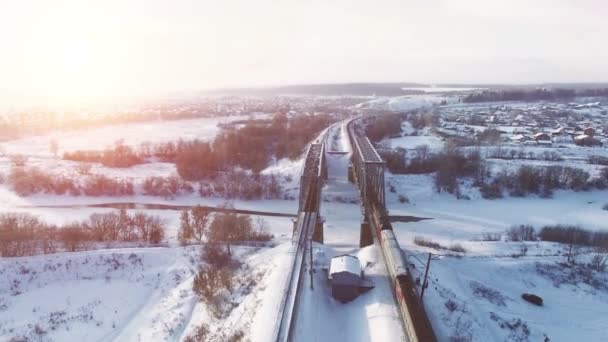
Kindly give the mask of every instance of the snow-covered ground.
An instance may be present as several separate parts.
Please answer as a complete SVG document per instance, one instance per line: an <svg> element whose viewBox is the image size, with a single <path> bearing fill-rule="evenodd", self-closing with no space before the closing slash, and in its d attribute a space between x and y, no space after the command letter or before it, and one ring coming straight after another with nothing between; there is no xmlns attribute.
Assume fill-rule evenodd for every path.
<svg viewBox="0 0 608 342"><path fill-rule="evenodd" d="M436 95L407 95L409 96L389 97L383 97L359 104L355 107L363 109L367 108L372 109L381 110L402 111L423 108L431 107L439 104L443 101L448 101L448 97Z"/></svg>
<svg viewBox="0 0 608 342"><path fill-rule="evenodd" d="M52 140L57 140L60 153L77 150L101 150L113 146L118 141L122 141L125 145L137 146L145 142L156 143L174 141L179 139L188 140L198 139L204 141L212 140L221 129L217 125L252 118L260 119L269 117L261 114L254 116L233 116L161 121L156 121L103 126L103 127L53 132L48 134L24 138L5 142L1 145L7 154L21 154L36 157L52 157L49 145Z"/></svg>
<svg viewBox="0 0 608 342"><path fill-rule="evenodd" d="M199 263L199 250L196 246L168 248L137 248L54 254L23 258L0 259L0 341L23 337L38 341L175 341L183 339L202 323L209 324L212 341L222 341L222 334L229 335L241 329L252 341L268 341L268 322L275 319L277 302L276 295L278 280L284 276L288 243L272 248L256 249L241 247L233 249L244 264L237 275L239 283L247 281L251 288L236 288L233 295L234 307L227 318L220 320L211 317L205 305L199 302L192 290L192 280Z"/></svg>
<svg viewBox="0 0 608 342"><path fill-rule="evenodd" d="M400 89L406 90L421 91L427 93L442 93L463 92L468 92L476 90L481 90L485 88L460 87L440 87L436 86L432 85L434 86L424 87L405 87Z"/></svg>
<svg viewBox="0 0 608 342"><path fill-rule="evenodd" d="M440 340L489 341L543 341L546 335L553 341L569 341L573 340L604 341L608 327L602 313L608 312L608 274L594 272L590 278L584 278L585 271L560 266L557 262L564 262L568 247L560 244L544 242L530 242L482 241L484 233L495 233L505 238L505 231L513 225L530 224L537 228L551 224L572 224L595 230L608 230L608 212L601 208L608 200L605 191L583 192L558 191L551 200L534 197L484 200L473 189L465 190L472 200L458 200L453 195L436 193L433 188L431 175L416 175L398 176L387 174L386 182L395 186L396 193L386 193L390 215L408 215L428 219L408 223L396 222L392 224L400 244L408 253L410 263L416 266L414 275L422 278L428 252L434 253L429 272L430 285L425 294L424 303ZM426 238L447 247L457 244L466 249L465 254L419 246L413 242L416 237ZM537 307L521 299L522 293L534 293L544 298L545 306ZM410 203L399 203L398 194L406 195ZM594 278L600 285L592 286L593 282Z"/></svg>

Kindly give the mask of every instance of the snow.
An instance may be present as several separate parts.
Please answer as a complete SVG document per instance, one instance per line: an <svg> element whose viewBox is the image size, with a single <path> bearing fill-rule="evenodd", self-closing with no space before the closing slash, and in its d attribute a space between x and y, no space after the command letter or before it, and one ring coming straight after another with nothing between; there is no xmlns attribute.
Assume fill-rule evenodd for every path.
<svg viewBox="0 0 608 342"><path fill-rule="evenodd" d="M38 324L48 340L75 341L89 340L116 341L182 340L200 323L209 323L212 335L242 329L252 341L269 341L268 323L276 320L278 301L276 296L281 277L285 277L287 254L290 242L277 247L258 250L245 247L234 247L234 251L247 266L247 274L237 275L238 279L254 279L254 285L248 292L238 288L233 296L236 305L228 317L219 321L209 315L204 304L200 303L192 291L192 279L197 268L199 251L197 246L169 248L134 248L45 255L23 258L0 259L0 340L9 340L13 337L26 336L32 339L38 337L33 328Z"/></svg>
<svg viewBox="0 0 608 342"><path fill-rule="evenodd" d="M418 146L425 145L429 146L430 150L439 150L443 148L444 142L440 137L432 135L427 135L425 136L406 136L395 138L386 139L382 144L387 143L389 147L394 149L396 148L413 149Z"/></svg>
<svg viewBox="0 0 608 342"><path fill-rule="evenodd" d="M362 274L361 273L361 266L359 262L358 258L354 257L350 255L341 255L339 256L334 256L331 260L329 271L330 276L337 273L346 272L358 275Z"/></svg>
<svg viewBox="0 0 608 342"><path fill-rule="evenodd" d="M445 87L432 86L428 87L408 87L400 88L404 90L422 91L426 93L436 93L459 92L466 92L485 89L483 88L460 87Z"/></svg>
<svg viewBox="0 0 608 342"><path fill-rule="evenodd" d="M112 125L94 128L55 132L43 135L30 137L9 141L2 144L7 154L21 154L39 157L50 157L49 142L54 139L58 141L60 153L82 149L91 150L101 150L113 146L118 141L123 141L124 145L137 146L145 142L156 143L174 141L179 139L190 140L197 139L205 141L213 139L220 129L217 124L247 119L251 116L227 116L223 117L202 118L181 120L157 121ZM264 118L268 115L259 115L254 118Z"/></svg>
<svg viewBox="0 0 608 342"><path fill-rule="evenodd" d="M118 333L136 335L138 326L147 325L150 321L135 324L134 318L144 314L149 317L173 293L180 290L180 284L190 278L190 264L188 254L179 249L147 248L139 249L94 251L78 253L64 253L23 258L0 259L0 297L8 301L8 315L0 315L0 340L23 335L32 337L33 325L38 324L53 340L120 340ZM157 316L158 320L153 326L146 326L147 335L159 337L173 335L169 328L178 329L184 323L180 316L188 314L189 303L188 298L178 299L186 313L174 309Z"/></svg>
<svg viewBox="0 0 608 342"><path fill-rule="evenodd" d="M374 245L359 249L361 210L356 186L346 180L350 154L342 155L326 154L328 165L328 179L323 190L324 200L321 204L321 214L324 220L324 245L315 244L313 250L313 264L314 270L312 284L310 279L309 266L305 269L293 341L405 341L398 310L394 300L385 265L379 247ZM345 254L349 254L357 257L367 279L371 280L375 287L352 301L344 304L334 299L327 280L331 257ZM344 125L340 125L335 128L342 141L348 141Z"/></svg>
<svg viewBox="0 0 608 342"><path fill-rule="evenodd" d="M364 270L366 278L371 280L375 284L374 288L347 303L341 303L331 297L331 290L327 280L326 260L334 253L331 248L320 245L315 245L315 273L313 273L313 288L311 288L310 278L307 271L304 276L304 281L302 285L300 302L294 334L294 341L366 341L398 342L404 340L400 317L393 298L390 286L387 280L387 271L379 247L372 245L359 250L356 254L362 264L367 265Z"/></svg>
<svg viewBox="0 0 608 342"><path fill-rule="evenodd" d="M461 185L463 192L472 200L458 200L453 195L436 193L433 188L432 175L387 175L386 182L395 186L396 193L387 192L388 209L391 215L409 215L426 219L411 223L393 222L393 228L400 244L408 253L415 277L423 277L427 253L433 253L429 276L430 284L424 296L424 303L436 333L440 341L460 338L473 341L544 340L545 335L553 341L569 341L575 339L590 341L604 341L608 327L605 319L597 317L608 311L608 288L595 289L581 281L558 285L540 271L548 269L557 274L564 273L563 279L570 279L568 269L556 264L564 261L569 246L546 242L525 242L481 241L484 233L495 233L505 239L505 231L513 225L530 224L537 228L551 224L572 224L591 229L608 230L608 212L601 209L606 200L606 191L578 192L558 191L551 200L532 196L525 198L508 197L496 200L482 199L476 191ZM465 248L465 254L419 246L414 243L414 237L424 237L447 247L457 243ZM521 293L536 293L546 301L544 307L537 307L521 299ZM398 194L406 195L410 203L399 203ZM594 275L605 284L608 280L605 273Z"/></svg>
<svg viewBox="0 0 608 342"><path fill-rule="evenodd" d="M447 97L432 95L414 95L410 96L390 97L379 98L356 105L357 108L367 108L381 110L401 111L431 107L435 105L439 105L442 101L447 100Z"/></svg>

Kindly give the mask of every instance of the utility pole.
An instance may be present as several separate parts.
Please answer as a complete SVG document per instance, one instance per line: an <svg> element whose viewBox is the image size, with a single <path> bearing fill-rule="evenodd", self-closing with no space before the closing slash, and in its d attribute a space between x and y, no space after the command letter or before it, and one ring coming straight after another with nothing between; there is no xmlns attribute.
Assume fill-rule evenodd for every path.
<svg viewBox="0 0 608 342"><path fill-rule="evenodd" d="M312 256L313 250L313 243L312 239L309 240L310 248L310 271L309 269L310 275L310 284L311 290L314 290L314 286L313 271L313 254Z"/></svg>
<svg viewBox="0 0 608 342"><path fill-rule="evenodd" d="M430 266L431 258L432 254L430 253L429 252L428 256L425 273L424 278L424 280L422 284L422 288L420 298L421 303L422 301L425 290L428 286L428 274Z"/></svg>

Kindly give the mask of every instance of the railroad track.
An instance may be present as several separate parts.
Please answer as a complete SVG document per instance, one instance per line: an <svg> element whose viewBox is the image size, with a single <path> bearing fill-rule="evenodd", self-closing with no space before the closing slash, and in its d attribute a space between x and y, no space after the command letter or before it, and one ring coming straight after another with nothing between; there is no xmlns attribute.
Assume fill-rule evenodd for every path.
<svg viewBox="0 0 608 342"><path fill-rule="evenodd" d="M299 211L293 239L294 255L290 273L281 303L279 315L280 319L275 329L277 341L283 342L292 340L292 335L296 318L300 289L302 285L302 277L304 273L307 254L312 247L312 236L318 220L321 189L323 183L325 163L324 156L326 139L329 127L309 147L300 182Z"/></svg>

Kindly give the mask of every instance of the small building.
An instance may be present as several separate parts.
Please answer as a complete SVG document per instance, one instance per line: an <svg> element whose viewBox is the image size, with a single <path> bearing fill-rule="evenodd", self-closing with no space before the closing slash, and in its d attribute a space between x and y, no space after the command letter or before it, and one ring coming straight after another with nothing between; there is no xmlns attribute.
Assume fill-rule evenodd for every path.
<svg viewBox="0 0 608 342"><path fill-rule="evenodd" d="M329 279L331 283L331 291L334 298L342 302L347 302L352 300L358 296L360 292L360 286L362 282L362 271L361 266L357 257L349 255L340 255L332 258L331 260L329 272Z"/></svg>
<svg viewBox="0 0 608 342"><path fill-rule="evenodd" d="M537 133L534 135L534 139L537 141L550 141L551 139L551 137L546 133Z"/></svg>
<svg viewBox="0 0 608 342"><path fill-rule="evenodd" d="M583 129L583 134L588 136L592 138L594 137L595 133L595 129L591 127L590 127Z"/></svg>
<svg viewBox="0 0 608 342"><path fill-rule="evenodd" d="M574 137L574 141L576 145L583 146L590 146L601 145L601 142L593 137L588 135L583 134Z"/></svg>

